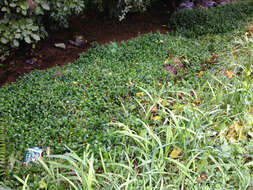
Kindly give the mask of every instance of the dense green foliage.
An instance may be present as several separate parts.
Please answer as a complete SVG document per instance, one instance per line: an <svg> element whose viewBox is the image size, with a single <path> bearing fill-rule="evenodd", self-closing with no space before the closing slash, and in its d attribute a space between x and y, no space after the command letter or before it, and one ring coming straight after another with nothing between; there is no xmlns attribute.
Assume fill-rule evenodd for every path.
<svg viewBox="0 0 253 190"><path fill-rule="evenodd" d="M6 167L6 157L5 142L5 137L4 128L0 123L0 177L2 177L4 175Z"/></svg>
<svg viewBox="0 0 253 190"><path fill-rule="evenodd" d="M0 122L6 130L7 149L11 163L8 178L1 183L16 189L21 183L29 185L30 189L68 189L68 178L79 189L202 189L246 189L252 186L253 116L251 112L253 105L253 80L252 76L253 46L252 37L243 35L245 28L223 34L212 34L195 38L186 38L180 33L163 35L159 33L147 35L118 44L113 42L107 45L91 49L83 55L74 63L62 68L55 68L45 71L35 71L10 85L6 85L0 89ZM24 167L20 162L26 148L40 145L44 147L51 146L51 153L62 155L51 158L42 165ZM173 74L167 67L176 67L177 72ZM64 146L66 145L77 153L63 154L70 151ZM14 174L20 177L15 179Z"/></svg>
<svg viewBox="0 0 253 190"><path fill-rule="evenodd" d="M211 34L215 34L229 32L233 30L239 30L242 25L247 17L248 16L253 13L253 2L243 1L245 2L238 2L230 3L225 6L220 6L213 8L207 10L202 8L196 8L192 10L181 10L173 14L169 25L179 33L188 37L203 35Z"/></svg>
<svg viewBox="0 0 253 190"><path fill-rule="evenodd" d="M200 47L205 48L204 43L209 44L218 39L216 35L210 40L201 43L202 39L189 41L184 38L157 34L150 34L141 38L131 40L127 43L119 45L113 44L91 50L86 56L82 56L77 62L64 68L58 68L47 71L34 72L10 86L5 86L1 91L1 108L5 101L8 105L3 110L10 109L8 113L2 115L7 127L9 144L14 141L11 136L15 138L15 150L23 151L27 147L43 143L43 147L50 146L53 153L60 152L70 152L62 145L66 144L78 152L51 157L46 165L25 167L16 163L16 170L10 171L10 175L17 174L24 180L29 173L29 179L27 183L31 189L37 189L41 186L51 189L66 189L66 185L61 180L68 181L64 176L70 179L80 189L117 189L127 185L129 189L143 189L161 187L178 189L182 187L188 188L231 189L246 189L252 185L252 132L253 116L249 109L253 107L252 55L253 47L253 41L243 37L235 37L222 36L226 45L226 53L221 51L225 46L217 48L215 52L219 57L214 63L200 62L213 56L207 50L199 51ZM183 78L174 83L172 74L164 69L163 64L172 55L188 61L187 70L182 70L178 74L186 74ZM14 179L5 181L5 184L17 189L18 181ZM225 73L231 69L234 77L230 78ZM208 70L204 70L205 63L212 65ZM196 68L203 71L203 76L196 72ZM168 53L168 47L172 47L175 52ZM45 168L44 172L39 167Z"/></svg>
<svg viewBox="0 0 253 190"><path fill-rule="evenodd" d="M136 11L144 11L149 7L151 6L152 2L157 1L155 0L88 0L87 3L89 3L96 7L98 7L100 11L104 11L109 15L107 16L117 18L118 16L120 20L124 19L127 13L131 11L131 12Z"/></svg>
<svg viewBox="0 0 253 190"><path fill-rule="evenodd" d="M55 0L51 1L41 0L32 1L32 5L28 0L4 0L0 2L0 60L2 60L8 55L10 50L19 47L23 43L32 44L38 42L39 40L47 35L46 28L46 23L50 23L53 27L52 23L56 23L58 27L68 27L68 18L72 15L80 13L84 7L84 1L80 0Z"/></svg>
<svg viewBox="0 0 253 190"><path fill-rule="evenodd" d="M56 68L46 71L36 71L18 81L12 85L7 85L0 89L0 109L2 124L7 128L8 144L14 143L15 149L22 150L30 146L42 144L46 146L54 147L54 152L62 152L65 144L75 150L82 150L83 146L89 143L99 147L108 147L115 142L111 142L107 130L111 129L104 125L114 119L124 122L124 115L122 115L122 101L133 110L137 107L132 105L133 97L137 89L129 84L131 83L145 87L151 85L156 81L160 81L165 83L173 79L171 75L163 67L164 59L172 55L181 57L185 57L188 61L184 63L186 67L190 67L198 69L205 61L209 57L214 53L224 48L218 44L224 44L224 37L218 37L213 43L208 40L199 40L194 39L190 40L176 37L167 37L160 34L149 34L142 38L130 40L126 43L118 44L114 43L95 49L89 50L86 54L81 56L75 63L62 68ZM191 77L191 73L184 72L185 77ZM207 42L210 46L206 46Z"/></svg>

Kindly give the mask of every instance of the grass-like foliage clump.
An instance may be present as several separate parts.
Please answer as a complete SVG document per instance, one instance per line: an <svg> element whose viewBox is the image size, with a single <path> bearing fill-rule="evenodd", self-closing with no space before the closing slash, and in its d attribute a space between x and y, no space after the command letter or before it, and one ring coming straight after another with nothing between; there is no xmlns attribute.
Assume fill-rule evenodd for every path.
<svg viewBox="0 0 253 190"><path fill-rule="evenodd" d="M4 128L1 124L0 122L0 178L4 175L6 166L6 159L5 155L6 157L5 141L5 137Z"/></svg>
<svg viewBox="0 0 253 190"><path fill-rule="evenodd" d="M35 71L10 85L6 85L0 89L0 123L5 129L9 162L7 176L0 184L17 189L22 186L26 189L78 189L82 190L101 189L109 190L114 189L225 189L252 189L253 132L252 128L253 122L253 35L241 28L237 31L224 34L212 34L196 38L187 38L181 35L161 34L150 34L118 44L113 42L107 45L91 49L83 55L74 63L62 68L55 68L44 71ZM34 146L51 147L50 156L44 155L44 160L36 164L22 165L21 162L25 149Z"/></svg>
<svg viewBox="0 0 253 190"><path fill-rule="evenodd" d="M245 1L237 2L230 3L224 6L219 6L212 8L208 9L200 8L195 8L192 10L181 10L173 14L170 20L170 26L177 32L188 37L195 37L201 35L213 34L224 33L233 31L238 30L242 27L245 26L245 22L249 16L253 14L253 2Z"/></svg>

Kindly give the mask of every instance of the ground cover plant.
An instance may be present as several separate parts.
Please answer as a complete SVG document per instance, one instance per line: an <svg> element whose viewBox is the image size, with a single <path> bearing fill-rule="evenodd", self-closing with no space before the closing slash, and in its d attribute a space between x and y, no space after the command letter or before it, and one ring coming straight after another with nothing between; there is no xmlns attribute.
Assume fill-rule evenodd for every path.
<svg viewBox="0 0 253 190"><path fill-rule="evenodd" d="M194 8L193 10L185 9L179 11L174 13L171 18L170 26L177 32L188 37L195 37L200 35L215 34L222 33L231 32L231 30L239 30L243 25L244 21L247 17L247 15L252 14L253 10L251 4L253 2L245 1L230 3L225 6L220 5L215 8L211 8L207 10L203 8Z"/></svg>
<svg viewBox="0 0 253 190"><path fill-rule="evenodd" d="M74 63L62 68L56 68L45 71L36 71L15 82L0 89L0 123L5 129L9 162L9 173L1 184L16 189L23 185L24 189L173 189L246 189L252 187L252 145L253 100L252 61L253 42L251 34L246 32L245 27L225 34L209 34L201 37L187 38L179 33L172 35L151 34L119 44L113 43L92 49L82 56ZM51 154L58 154L40 161L41 165L22 166L20 162L25 149L37 145L51 148Z"/></svg>

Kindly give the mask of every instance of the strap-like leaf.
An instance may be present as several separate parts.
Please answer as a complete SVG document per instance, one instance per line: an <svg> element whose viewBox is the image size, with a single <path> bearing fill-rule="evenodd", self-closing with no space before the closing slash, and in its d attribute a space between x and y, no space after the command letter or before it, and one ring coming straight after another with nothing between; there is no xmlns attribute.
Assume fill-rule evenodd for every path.
<svg viewBox="0 0 253 190"><path fill-rule="evenodd" d="M4 129L2 125L0 123L0 176L3 176L5 172L6 160L6 153L5 144L5 140Z"/></svg>

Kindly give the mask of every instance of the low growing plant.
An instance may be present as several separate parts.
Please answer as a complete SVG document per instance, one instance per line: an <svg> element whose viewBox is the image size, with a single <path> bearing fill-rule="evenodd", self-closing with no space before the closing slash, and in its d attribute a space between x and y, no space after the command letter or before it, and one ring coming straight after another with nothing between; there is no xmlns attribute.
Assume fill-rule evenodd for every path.
<svg viewBox="0 0 253 190"><path fill-rule="evenodd" d="M227 4L223 6L219 6L212 8L208 9L200 8L195 8L192 10L181 10L173 14L170 20L169 24L176 32L189 37L195 37L201 35L215 34L224 33L237 30L244 26L243 24L247 19L253 12L253 2L247 1L243 1L241 2L234 2Z"/></svg>
<svg viewBox="0 0 253 190"><path fill-rule="evenodd" d="M3 175L7 172L5 171L6 169L6 155L5 140L5 134L3 126L2 126L0 122L0 178L4 176Z"/></svg>
<svg viewBox="0 0 253 190"><path fill-rule="evenodd" d="M150 34L118 44L114 42L109 44L91 49L83 55L74 63L61 68L53 68L46 71L35 71L10 85L6 85L0 89L0 122L6 130L6 144L8 151L18 161L11 165L2 183L17 190L23 182L32 189L37 189L41 186L49 189L74 188L73 184L79 189L85 188L112 189L127 188L131 189L178 188L241 189L246 189L252 187L252 104L253 100L252 83L252 36L242 28L239 32L205 36L197 38L186 38L180 35L162 34L158 33ZM30 165L26 167L21 165L22 153L28 148L34 146L51 147L51 152L59 156L45 158L44 170L40 165ZM245 33L242 37L239 33Z"/></svg>

